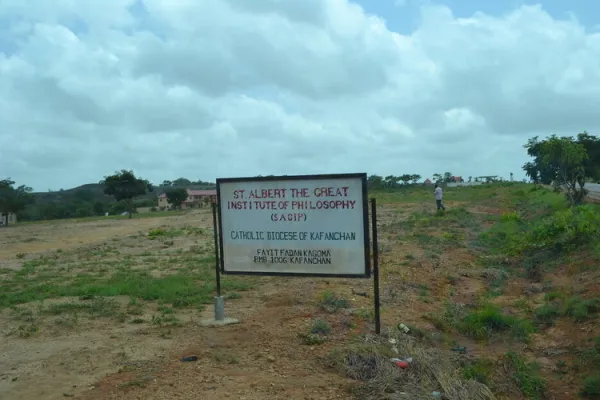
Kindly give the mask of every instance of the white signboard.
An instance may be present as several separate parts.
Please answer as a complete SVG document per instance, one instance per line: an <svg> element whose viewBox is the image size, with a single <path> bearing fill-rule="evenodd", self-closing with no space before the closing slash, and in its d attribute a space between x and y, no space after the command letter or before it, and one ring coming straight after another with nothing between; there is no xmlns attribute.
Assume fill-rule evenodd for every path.
<svg viewBox="0 0 600 400"><path fill-rule="evenodd" d="M296 176L217 179L221 268L223 273L242 274L324 276L370 277L370 265L366 174L339 174L333 175Z"/></svg>

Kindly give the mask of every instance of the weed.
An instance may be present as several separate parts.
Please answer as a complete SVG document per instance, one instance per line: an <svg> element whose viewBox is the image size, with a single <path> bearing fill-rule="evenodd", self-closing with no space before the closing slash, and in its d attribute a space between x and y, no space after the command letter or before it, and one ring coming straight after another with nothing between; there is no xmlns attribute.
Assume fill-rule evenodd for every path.
<svg viewBox="0 0 600 400"><path fill-rule="evenodd" d="M534 310L534 321L540 325L549 326L553 324L554 320L562 316L570 316L577 322L581 322L600 312L600 298L584 299L578 296L574 296L569 298L558 292L551 292L545 295L546 303Z"/></svg>
<svg viewBox="0 0 600 400"><path fill-rule="evenodd" d="M539 375L539 366L533 362L527 362L527 360L513 352L508 352L505 356L509 368L513 371L512 378L520 388L522 392L527 398L534 399L542 399L546 397L546 386L544 381Z"/></svg>
<svg viewBox="0 0 600 400"><path fill-rule="evenodd" d="M478 359L462 367L462 374L464 379L472 379L485 385L489 385L495 369L494 363L490 360L486 359Z"/></svg>
<svg viewBox="0 0 600 400"><path fill-rule="evenodd" d="M372 322L375 320L375 315L374 310L361 308L362 309L360 309L356 311L356 315L361 319Z"/></svg>
<svg viewBox="0 0 600 400"><path fill-rule="evenodd" d="M179 324L179 320L177 318L174 314L167 314L163 313L159 315L153 315L152 318L151 322L153 325L157 325L161 326L165 325L170 326L178 325Z"/></svg>
<svg viewBox="0 0 600 400"><path fill-rule="evenodd" d="M303 344L308 345L319 345L325 343L327 340L327 338L323 336L317 334L309 333L298 333L297 335Z"/></svg>
<svg viewBox="0 0 600 400"><path fill-rule="evenodd" d="M461 375L461 370L456 368L455 362L449 358L448 354L438 350L428 344L423 345L420 341L408 335L399 334L391 336L396 340L395 346L400 354L410 354L416 361L407 369L400 372L397 366L390 362L390 357L398 357L386 338L365 337L347 345L343 348L333 350L324 360L325 365L338 371L347 377L361 382L355 391L356 398L363 399L381 399L390 398L425 399L431 398L432 391L443 391L449 398L465 400L489 400L495 398L488 387L474 380L466 379Z"/></svg>
<svg viewBox="0 0 600 400"><path fill-rule="evenodd" d="M546 326L550 326L554 324L555 319L561 315L561 311L559 305L554 303L550 303L542 306L534 310L533 318L536 324Z"/></svg>
<svg viewBox="0 0 600 400"><path fill-rule="evenodd" d="M327 311L331 313L335 312L340 309L349 308L350 304L348 300L344 298L336 296L331 290L326 290L321 296L319 301L320 307Z"/></svg>
<svg viewBox="0 0 600 400"><path fill-rule="evenodd" d="M459 331L466 335L477 339L488 338L493 334L507 332L513 336L520 339L526 340L530 334L534 332L534 327L529 321L518 318L519 317L505 315L500 309L490 304L486 304L474 311L469 312L456 326Z"/></svg>
<svg viewBox="0 0 600 400"><path fill-rule="evenodd" d="M216 362L231 364L231 365L238 364L239 364L239 359L232 355L233 354L225 353L217 353L212 355Z"/></svg>
<svg viewBox="0 0 600 400"><path fill-rule="evenodd" d="M516 222L520 222L522 221L521 217L519 213L515 211L511 211L513 212L506 212L500 215L500 221L505 222L513 221Z"/></svg>
<svg viewBox="0 0 600 400"><path fill-rule="evenodd" d="M115 312L119 307L119 305L114 299L106 299L103 297L96 297L89 303L73 303L75 302L57 303L51 304L44 312L53 315L57 315L65 313L72 313L85 312L94 317L109 317L114 316Z"/></svg>
<svg viewBox="0 0 600 400"><path fill-rule="evenodd" d="M568 299L565 305L565 313L575 319L575 321L579 322L587 320L591 314L597 314L600 310L600 299L596 298L590 299L583 299L577 296Z"/></svg>
<svg viewBox="0 0 600 400"><path fill-rule="evenodd" d="M580 393L582 396L590 398L598 398L600 395L600 374L596 373L597 374L587 377L584 381Z"/></svg>
<svg viewBox="0 0 600 400"><path fill-rule="evenodd" d="M331 327L327 322L320 319L317 319L313 324L310 329L310 333L314 334L325 335L331 333Z"/></svg>
<svg viewBox="0 0 600 400"><path fill-rule="evenodd" d="M16 256L17 259L21 259L25 258L26 254L21 252L19 253L17 253Z"/></svg>

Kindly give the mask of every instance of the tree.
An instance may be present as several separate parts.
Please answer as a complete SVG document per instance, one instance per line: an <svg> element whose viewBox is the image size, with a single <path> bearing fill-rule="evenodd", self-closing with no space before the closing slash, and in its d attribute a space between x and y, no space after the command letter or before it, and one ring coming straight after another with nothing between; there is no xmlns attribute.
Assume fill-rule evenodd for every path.
<svg viewBox="0 0 600 400"><path fill-rule="evenodd" d="M416 184L419 179L420 181L421 177L419 174L412 174L410 175L410 179L414 185L415 184Z"/></svg>
<svg viewBox="0 0 600 400"><path fill-rule="evenodd" d="M367 186L371 189L379 189L383 187L384 185L384 180L382 176L376 175L370 175L367 179Z"/></svg>
<svg viewBox="0 0 600 400"><path fill-rule="evenodd" d="M188 186L192 184L192 182L186 178L181 177L181 178L176 179L173 181L172 182L172 186Z"/></svg>
<svg viewBox="0 0 600 400"><path fill-rule="evenodd" d="M510 180L512 183L513 179L513 175L514 175L511 171L510 176Z"/></svg>
<svg viewBox="0 0 600 400"><path fill-rule="evenodd" d="M383 179L383 183L386 188L393 188L397 185L400 178L393 175L388 175Z"/></svg>
<svg viewBox="0 0 600 400"><path fill-rule="evenodd" d="M532 162L527 162L522 167L528 177L536 184L543 184L547 185L551 184L554 177L554 172L551 167L546 166L542 161L541 149L543 141L539 141L538 136L536 136L528 140L524 147L527 151L527 154L534 159Z"/></svg>
<svg viewBox="0 0 600 400"><path fill-rule="evenodd" d="M8 178L0 181L0 215L11 213L17 214L24 210L27 205L33 203L34 199L31 193L32 189L24 185L14 188L15 182Z"/></svg>
<svg viewBox="0 0 600 400"><path fill-rule="evenodd" d="M448 183L453 181L453 176L451 172L445 172L443 176L443 182Z"/></svg>
<svg viewBox="0 0 600 400"><path fill-rule="evenodd" d="M132 218L133 208L133 200L135 197L143 195L154 190L153 189L152 185L146 180L136 177L132 171L123 169L113 175L105 177L101 183L105 186L104 193L107 195L113 196L117 202L122 201L126 203L129 216L129 218Z"/></svg>
<svg viewBox="0 0 600 400"><path fill-rule="evenodd" d="M188 198L188 194L186 189L180 188L175 188L165 192L168 202L175 208L180 209L183 202Z"/></svg>
<svg viewBox="0 0 600 400"><path fill-rule="evenodd" d="M469 176L468 178L468 182L471 183L472 181L472 176Z"/></svg>
<svg viewBox="0 0 600 400"><path fill-rule="evenodd" d="M578 143L584 146L588 155L588 159L584 162L585 174L586 178L589 178L595 182L600 182L600 139L596 136L590 135L587 131L577 134L577 143Z"/></svg>
<svg viewBox="0 0 600 400"><path fill-rule="evenodd" d="M558 137L554 135L540 142L536 137L529 140L525 147L529 150L534 148L535 160L527 163L522 167L534 182L546 184L552 183L557 190L566 190L566 195L571 205L576 205L582 202L587 192L584 187L586 178L586 168L589 158L585 146L571 137Z"/></svg>
<svg viewBox="0 0 600 400"><path fill-rule="evenodd" d="M401 181L402 181L404 185L407 185L411 179L411 175L409 174L404 174L399 177Z"/></svg>
<svg viewBox="0 0 600 400"><path fill-rule="evenodd" d="M160 185L164 187L169 187L173 185L173 183L172 182L168 180L164 180L162 184Z"/></svg>
<svg viewBox="0 0 600 400"><path fill-rule="evenodd" d="M434 182L437 183L441 183L442 179L442 175L438 173L434 173L432 177Z"/></svg>

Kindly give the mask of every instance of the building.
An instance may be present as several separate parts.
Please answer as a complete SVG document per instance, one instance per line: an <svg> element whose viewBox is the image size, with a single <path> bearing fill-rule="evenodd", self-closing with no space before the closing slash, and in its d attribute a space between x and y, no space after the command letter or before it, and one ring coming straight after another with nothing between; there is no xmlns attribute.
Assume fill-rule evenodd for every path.
<svg viewBox="0 0 600 400"><path fill-rule="evenodd" d="M216 198L217 194L216 190L196 190L186 189L188 194L188 198L182 203L181 207L182 209L199 208L209 206L212 202L216 202ZM158 196L158 207L161 209L167 209L171 207L168 201L165 193Z"/></svg>
<svg viewBox="0 0 600 400"><path fill-rule="evenodd" d="M12 213L0 213L0 226L5 226L18 223L17 222L17 218L16 214Z"/></svg>
<svg viewBox="0 0 600 400"><path fill-rule="evenodd" d="M452 176L451 178L451 182L458 183L463 183L464 181L464 179L460 176Z"/></svg>
<svg viewBox="0 0 600 400"><path fill-rule="evenodd" d="M428 185L432 184L432 182L428 177L424 182L424 184Z"/></svg>

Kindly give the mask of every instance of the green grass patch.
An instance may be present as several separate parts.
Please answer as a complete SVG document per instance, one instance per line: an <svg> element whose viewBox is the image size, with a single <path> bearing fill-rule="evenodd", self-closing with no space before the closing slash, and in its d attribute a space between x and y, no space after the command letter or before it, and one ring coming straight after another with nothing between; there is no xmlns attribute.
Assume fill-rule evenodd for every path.
<svg viewBox="0 0 600 400"><path fill-rule="evenodd" d="M494 364L491 360L485 359L478 359L462 367L462 375L464 379L471 379L486 385L490 386L492 380L491 378L495 372L496 368Z"/></svg>
<svg viewBox="0 0 600 400"><path fill-rule="evenodd" d="M580 391L580 395L587 398L597 399L600 398L600 373L595 373L595 374L586 378L583 383Z"/></svg>
<svg viewBox="0 0 600 400"><path fill-rule="evenodd" d="M457 327L462 334L478 339L487 338L496 333L508 333L512 336L519 339L527 339L529 335L535 331L534 326L527 320L514 316L510 316L505 314L498 308L490 304L486 304L478 310L472 311L467 314Z"/></svg>
<svg viewBox="0 0 600 400"><path fill-rule="evenodd" d="M546 385L544 381L540 376L539 370L539 365L533 362L529 362L523 357L513 352L508 352L505 356L508 368L513 372L511 377L518 386L526 398L531 399L542 399L546 398Z"/></svg>
<svg viewBox="0 0 600 400"><path fill-rule="evenodd" d="M596 315L600 312L600 298L596 298L586 299L579 296L574 296L570 297L558 292L550 292L545 295L545 304L535 309L533 313L533 318L535 323L544 326L549 326L553 325L556 319L566 316L572 318L577 322L582 322L587 320Z"/></svg>
<svg viewBox="0 0 600 400"><path fill-rule="evenodd" d="M447 302L444 313L441 315L430 314L425 317L434 324L436 328L444 332L449 332L450 328L454 328L463 335L477 339L489 339L497 335L507 335L520 340L528 340L529 335L535 331L533 324L529 321L516 316L505 315L498 307L488 303L484 303L474 309L470 309L455 303Z"/></svg>
<svg viewBox="0 0 600 400"><path fill-rule="evenodd" d="M205 269L199 271L184 273L175 273L161 277L156 277L146 270L133 270L123 267L111 275L83 275L70 278L60 277L53 273L47 275L29 276L33 266L19 271L10 279L0 283L0 308L53 298L64 297L92 296L109 297L122 295L135 297L143 300L171 304L175 307L182 307L210 303L216 289L211 266L207 265ZM223 291L245 291L251 288L249 280L243 280L228 278L222 282Z"/></svg>
<svg viewBox="0 0 600 400"><path fill-rule="evenodd" d="M326 311L331 313L335 312L340 309L346 309L350 307L350 303L348 299L338 296L330 290L326 290L320 297L319 302L319 306Z"/></svg>

